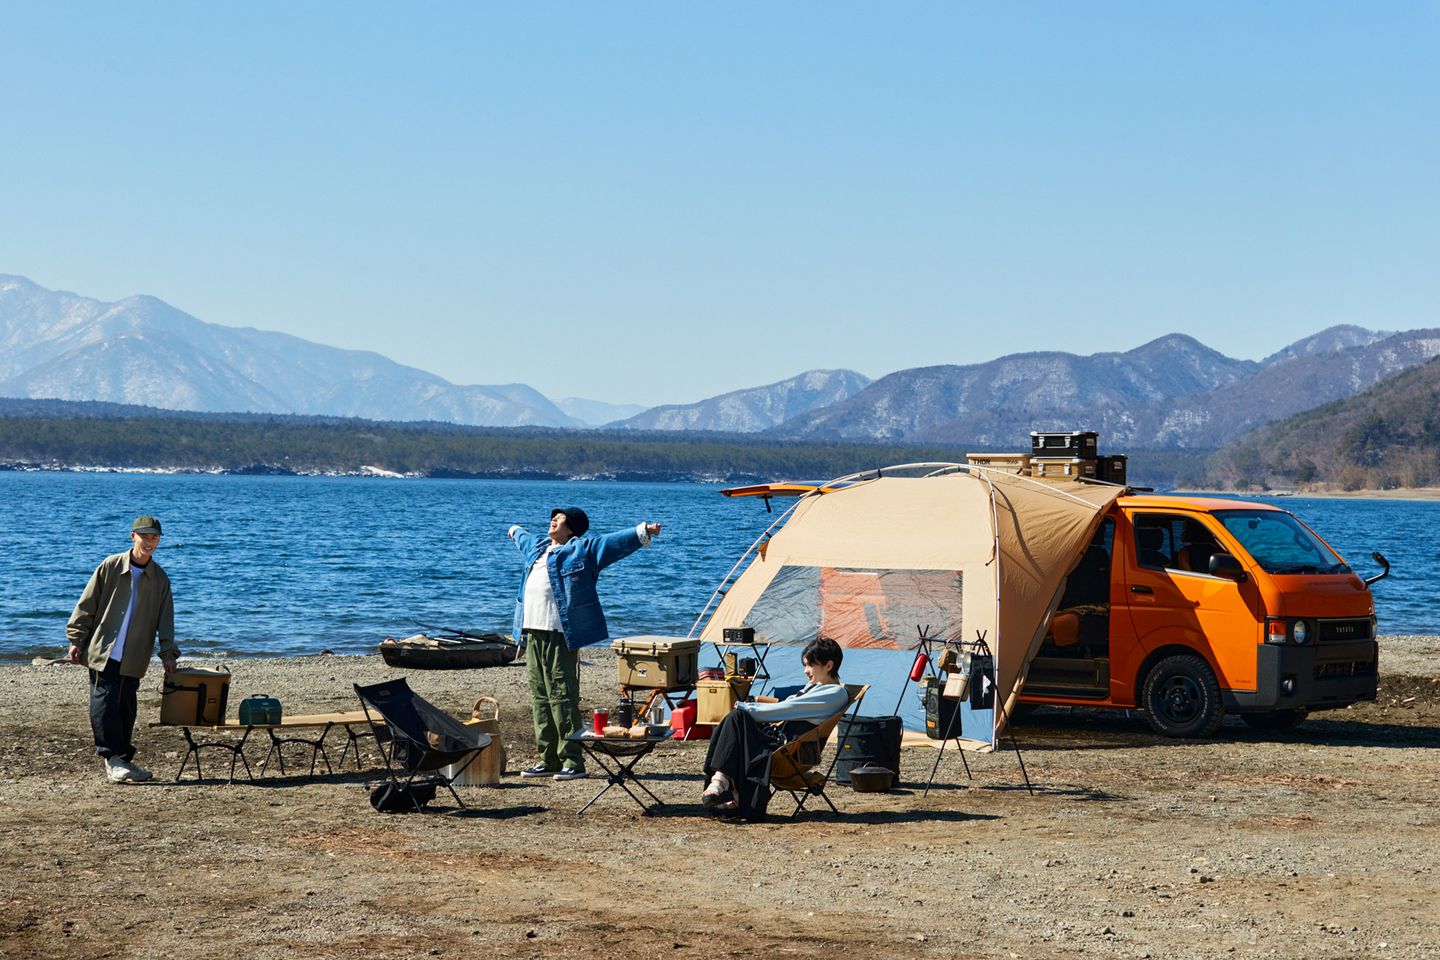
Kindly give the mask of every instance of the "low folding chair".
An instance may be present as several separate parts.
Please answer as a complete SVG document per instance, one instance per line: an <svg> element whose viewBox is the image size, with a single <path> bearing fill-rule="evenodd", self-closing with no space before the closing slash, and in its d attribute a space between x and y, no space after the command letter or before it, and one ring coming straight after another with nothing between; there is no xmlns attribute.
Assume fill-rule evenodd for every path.
<svg viewBox="0 0 1440 960"><path fill-rule="evenodd" d="M389 740L389 750L382 750L390 782L398 787L408 788L418 781L442 785L449 790L462 810L467 806L453 787L453 782L491 741L491 736L461 722L413 692L404 678L367 686L354 685L355 691L378 742ZM459 765L449 777L442 770L453 763Z"/></svg>
<svg viewBox="0 0 1440 960"><path fill-rule="evenodd" d="M838 747L829 765L823 773L815 769L820 764L827 741L845 715L849 712L851 724L858 713L858 707L869 686L847 684L846 689L850 696L847 704L809 731L779 747L772 753L770 773L771 797L783 789L796 801L796 808L791 814L792 819L799 815L810 797L820 797L834 814L840 813L824 791L839 757Z"/></svg>

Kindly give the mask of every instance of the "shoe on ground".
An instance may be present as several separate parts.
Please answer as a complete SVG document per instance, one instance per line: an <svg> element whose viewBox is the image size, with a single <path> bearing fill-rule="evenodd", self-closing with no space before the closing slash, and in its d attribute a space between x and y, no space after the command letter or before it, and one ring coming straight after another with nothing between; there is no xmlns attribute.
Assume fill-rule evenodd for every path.
<svg viewBox="0 0 1440 960"><path fill-rule="evenodd" d="M702 805L707 809L717 810L736 809L738 805L735 800L732 791L713 782L702 794Z"/></svg>
<svg viewBox="0 0 1440 960"><path fill-rule="evenodd" d="M543 763L538 763L520 771L520 776L525 777L545 777L555 775L556 771L550 769Z"/></svg>
<svg viewBox="0 0 1440 960"><path fill-rule="evenodd" d="M131 782L143 782L151 780L154 777L152 771L140 767L132 763L128 763L129 771L130 774L128 778Z"/></svg>
<svg viewBox="0 0 1440 960"><path fill-rule="evenodd" d="M570 767L562 770L554 774L553 779L557 781L566 781L584 778L588 776L586 769Z"/></svg>
<svg viewBox="0 0 1440 960"><path fill-rule="evenodd" d="M112 783L123 783L130 779L131 768L123 759L116 757L107 757L105 761L105 774L108 781Z"/></svg>

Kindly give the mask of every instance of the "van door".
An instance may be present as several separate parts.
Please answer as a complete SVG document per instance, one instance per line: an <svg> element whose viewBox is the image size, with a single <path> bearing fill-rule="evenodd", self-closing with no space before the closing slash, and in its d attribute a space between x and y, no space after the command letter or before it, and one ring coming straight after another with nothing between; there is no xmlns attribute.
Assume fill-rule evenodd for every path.
<svg viewBox="0 0 1440 960"><path fill-rule="evenodd" d="M1236 549L1206 515L1164 511L1139 511L1128 514L1131 563L1127 564L1123 596L1138 643L1146 653L1168 645L1181 645L1197 651L1209 661L1223 690L1255 690L1257 649L1263 627L1263 609L1254 580L1243 584L1208 574L1210 555L1219 552L1234 553L1247 565L1246 554Z"/></svg>
<svg viewBox="0 0 1440 960"><path fill-rule="evenodd" d="M1068 573L1065 591L1052 618L1052 626L1028 669L1024 689L1025 695L1063 700L1098 701L1108 699L1111 691L1110 615L1112 586L1112 561L1116 524L1113 517L1105 517L1075 568ZM1069 621L1063 634L1056 621L1068 617Z"/></svg>

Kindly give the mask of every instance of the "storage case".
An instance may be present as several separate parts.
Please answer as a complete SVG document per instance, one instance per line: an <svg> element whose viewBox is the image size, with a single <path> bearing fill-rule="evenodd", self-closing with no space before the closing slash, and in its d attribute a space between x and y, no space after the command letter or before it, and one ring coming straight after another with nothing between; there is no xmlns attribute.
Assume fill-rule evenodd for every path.
<svg viewBox="0 0 1440 960"><path fill-rule="evenodd" d="M618 639L611 644L616 655L619 683L623 687L636 687L666 690L684 690L694 686L697 676L700 641L696 639L649 635Z"/></svg>
<svg viewBox="0 0 1440 960"><path fill-rule="evenodd" d="M227 669L177 668L164 677L162 685L160 724L192 726L216 725L224 722L231 674Z"/></svg>
<svg viewBox="0 0 1440 960"><path fill-rule="evenodd" d="M955 737L963 736L961 718L954 716L962 701L949 699L942 696L944 682L934 677L926 676L920 682L920 692L925 710L925 732L930 739L939 740Z"/></svg>
<svg viewBox="0 0 1440 960"><path fill-rule="evenodd" d="M1017 475L1029 475L1032 457L1030 453L966 453L966 460L970 464Z"/></svg>
<svg viewBox="0 0 1440 960"><path fill-rule="evenodd" d="M1085 459L1095 459L1098 454L1098 433L1091 431L1054 432L1043 432L1031 431L1032 457L1061 457Z"/></svg>
<svg viewBox="0 0 1440 960"><path fill-rule="evenodd" d="M280 701L265 694L249 696L241 701L238 711L238 723L245 725L279 725L282 721L283 709Z"/></svg>
<svg viewBox="0 0 1440 960"><path fill-rule="evenodd" d="M1099 458L1097 462L1097 473L1098 479L1112 483L1123 485L1127 483L1127 457L1123 455L1108 455Z"/></svg>
<svg viewBox="0 0 1440 960"><path fill-rule="evenodd" d="M736 703L748 695L751 684L750 678L740 677L732 677L726 680L701 680L696 686L697 715L696 722L703 724L718 724L732 711Z"/></svg>
<svg viewBox="0 0 1440 960"><path fill-rule="evenodd" d="M1037 479L1074 479L1081 478L1098 479L1098 465L1096 460L1090 459L1059 457L1033 457L1031 461L1031 476Z"/></svg>

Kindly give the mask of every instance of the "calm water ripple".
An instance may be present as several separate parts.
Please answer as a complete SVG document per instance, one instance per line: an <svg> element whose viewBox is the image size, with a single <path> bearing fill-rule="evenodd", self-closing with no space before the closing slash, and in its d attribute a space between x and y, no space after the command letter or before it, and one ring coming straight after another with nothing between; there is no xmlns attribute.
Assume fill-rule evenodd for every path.
<svg viewBox="0 0 1440 960"><path fill-rule="evenodd" d="M646 518L666 525L659 542L605 572L600 587L613 634L684 633L735 560L772 519L758 502L728 502L713 486L598 482L475 481L0 472L0 501L10 505L12 520L6 524L13 555L27 558L26 576L0 578L0 659L63 654L65 621L90 572L104 555L126 548L130 521L140 512L160 515L166 530L158 556L173 581L181 649L209 655L266 656L371 651L382 636L414 633L412 619L461 628L508 632L519 557L504 534L512 522L542 531L552 506L579 505L588 511L595 531L618 530ZM1365 576L1377 571L1368 554L1377 548L1391 559L1395 573L1375 588L1382 630L1388 633L1439 633L1429 570L1438 548L1422 531L1440 515L1440 503L1288 498L1278 502L1310 524Z"/></svg>

